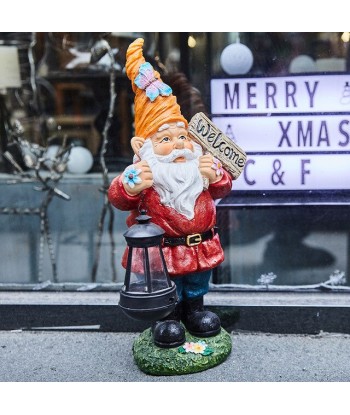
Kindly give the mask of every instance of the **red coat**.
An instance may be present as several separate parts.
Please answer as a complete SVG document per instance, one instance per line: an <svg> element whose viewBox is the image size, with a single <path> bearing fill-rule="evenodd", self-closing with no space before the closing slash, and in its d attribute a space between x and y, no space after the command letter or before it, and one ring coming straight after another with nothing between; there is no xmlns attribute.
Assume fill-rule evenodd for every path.
<svg viewBox="0 0 350 415"><path fill-rule="evenodd" d="M230 192L232 184L232 177L225 171L224 175L220 181L214 184L210 185L208 190L204 190L198 197L195 204L195 213L194 218L190 220L172 208L161 204L159 195L152 187L143 191L143 201L142 205L147 209L147 215L152 216L152 222L160 226L165 232L165 236L172 237L180 237L207 231L214 227L216 222L216 210L214 200L223 197ZM204 241L198 245L194 246L181 245L177 246L164 246L163 251L170 276L178 276L190 273L206 271L216 267L224 261L224 254L220 242L218 233L212 239ZM135 219L139 214L140 195L135 196L131 196L126 193L121 180L121 176L117 176L112 182L109 189L108 194L109 199L112 205L121 210L130 210L131 212L127 220L127 224L129 227L136 223ZM126 251L123 256L122 265L126 267Z"/></svg>

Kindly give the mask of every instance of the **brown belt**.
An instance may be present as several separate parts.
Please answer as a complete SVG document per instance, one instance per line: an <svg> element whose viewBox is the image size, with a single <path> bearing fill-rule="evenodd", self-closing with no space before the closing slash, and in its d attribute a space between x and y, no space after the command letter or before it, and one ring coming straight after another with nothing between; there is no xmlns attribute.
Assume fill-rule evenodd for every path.
<svg viewBox="0 0 350 415"><path fill-rule="evenodd" d="M164 237L163 244L164 242L164 246L180 246L178 245L194 246L198 245L204 241L211 239L211 238L217 234L217 228L215 227L203 233L200 233L189 235L182 237Z"/></svg>

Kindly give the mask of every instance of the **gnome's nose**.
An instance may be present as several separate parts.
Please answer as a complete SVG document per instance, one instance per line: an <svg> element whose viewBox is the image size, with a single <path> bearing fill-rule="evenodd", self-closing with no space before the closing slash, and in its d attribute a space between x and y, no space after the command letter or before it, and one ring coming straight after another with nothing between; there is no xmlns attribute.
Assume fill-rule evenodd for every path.
<svg viewBox="0 0 350 415"><path fill-rule="evenodd" d="M184 147L184 141L179 139L177 139L175 143L175 148L178 149L183 149Z"/></svg>

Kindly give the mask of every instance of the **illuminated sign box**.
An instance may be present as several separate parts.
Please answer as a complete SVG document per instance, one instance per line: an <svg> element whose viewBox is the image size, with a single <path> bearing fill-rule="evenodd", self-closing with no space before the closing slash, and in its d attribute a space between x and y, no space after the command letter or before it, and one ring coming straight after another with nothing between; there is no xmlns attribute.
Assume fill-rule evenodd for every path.
<svg viewBox="0 0 350 415"><path fill-rule="evenodd" d="M211 84L211 104L212 122L247 153L247 162L243 173L234 183L235 190L289 190L350 189L350 75L302 75L284 77L212 79Z"/></svg>

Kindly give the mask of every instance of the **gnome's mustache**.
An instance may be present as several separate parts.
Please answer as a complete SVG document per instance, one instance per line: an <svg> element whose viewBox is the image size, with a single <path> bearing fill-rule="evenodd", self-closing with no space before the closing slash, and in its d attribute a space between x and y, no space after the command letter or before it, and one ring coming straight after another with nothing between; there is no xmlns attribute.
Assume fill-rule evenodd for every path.
<svg viewBox="0 0 350 415"><path fill-rule="evenodd" d="M177 149L173 150L170 154L164 156L156 155L157 160L161 162L168 163L172 162L176 159L180 157L184 157L187 160L193 160L197 158L198 157L195 153L190 150L186 148L184 149Z"/></svg>

